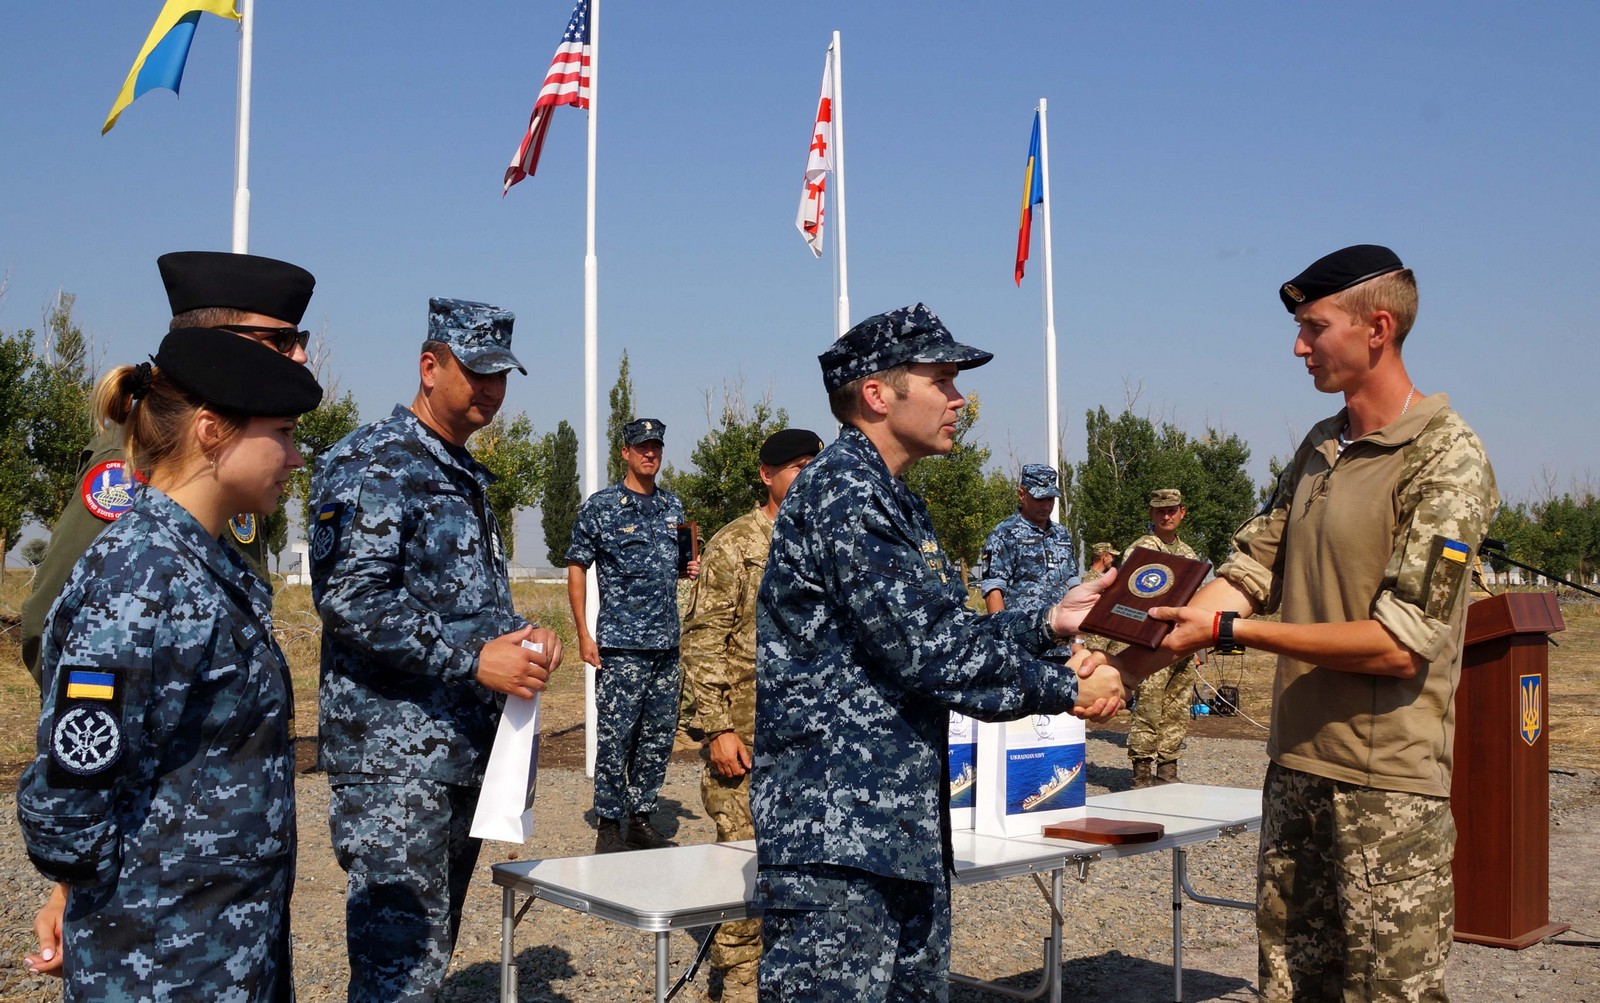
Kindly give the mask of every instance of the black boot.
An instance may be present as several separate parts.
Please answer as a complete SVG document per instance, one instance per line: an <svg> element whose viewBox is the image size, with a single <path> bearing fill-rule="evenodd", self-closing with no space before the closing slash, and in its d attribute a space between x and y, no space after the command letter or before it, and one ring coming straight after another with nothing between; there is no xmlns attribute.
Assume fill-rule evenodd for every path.
<svg viewBox="0 0 1600 1003"><path fill-rule="evenodd" d="M632 849L652 849L670 847L675 845L659 833L653 826L647 813L636 813L629 818L626 840L628 847Z"/></svg>
<svg viewBox="0 0 1600 1003"><path fill-rule="evenodd" d="M595 850L596 854L628 851L630 847L621 834L619 820L602 817L598 819Z"/></svg>

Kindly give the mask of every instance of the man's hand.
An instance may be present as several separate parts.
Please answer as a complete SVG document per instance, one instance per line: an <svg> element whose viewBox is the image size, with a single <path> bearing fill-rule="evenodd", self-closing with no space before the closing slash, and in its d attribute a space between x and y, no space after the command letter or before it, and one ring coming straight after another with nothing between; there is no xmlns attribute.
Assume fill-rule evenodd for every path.
<svg viewBox="0 0 1600 1003"><path fill-rule="evenodd" d="M579 641L580 658L584 663L593 667L598 671L602 668L597 644L593 637L584 632L580 632Z"/></svg>
<svg viewBox="0 0 1600 1003"><path fill-rule="evenodd" d="M550 671L560 663L562 652L561 642L553 632L530 625L486 642L480 651L477 672L477 682L491 690L530 699L545 687ZM545 645L543 652L522 646L523 640Z"/></svg>
<svg viewBox="0 0 1600 1003"><path fill-rule="evenodd" d="M735 731L725 731L714 737L709 745L709 759L711 767L716 775L729 778L742 776L748 772L752 764L750 753Z"/></svg>
<svg viewBox="0 0 1600 1003"><path fill-rule="evenodd" d="M27 955L25 960L31 973L61 977L63 961L62 948L62 921L67 899L68 885L58 883L36 915L34 922L34 930L39 942L39 951L35 954Z"/></svg>
<svg viewBox="0 0 1600 1003"><path fill-rule="evenodd" d="M1116 569L1111 569L1094 581L1074 586L1051 611L1051 627L1058 636L1065 637L1077 632L1084 617L1095 604L1103 593L1116 579Z"/></svg>
<svg viewBox="0 0 1600 1003"><path fill-rule="evenodd" d="M1178 607L1152 607L1148 613L1153 618L1172 622L1174 626L1160 645L1160 649L1176 659L1212 645L1216 615L1215 611L1192 606Z"/></svg>
<svg viewBox="0 0 1600 1003"><path fill-rule="evenodd" d="M1068 664L1078 672L1078 691L1076 704L1072 712L1075 716L1094 723L1103 723L1110 720L1123 707L1126 695L1121 674L1115 671L1085 672L1083 666L1090 662L1092 656L1103 656L1098 652L1084 652L1073 657Z"/></svg>
<svg viewBox="0 0 1600 1003"><path fill-rule="evenodd" d="M685 577L692 580L697 579L700 572L701 562L699 558L695 558L687 562L686 566Z"/></svg>

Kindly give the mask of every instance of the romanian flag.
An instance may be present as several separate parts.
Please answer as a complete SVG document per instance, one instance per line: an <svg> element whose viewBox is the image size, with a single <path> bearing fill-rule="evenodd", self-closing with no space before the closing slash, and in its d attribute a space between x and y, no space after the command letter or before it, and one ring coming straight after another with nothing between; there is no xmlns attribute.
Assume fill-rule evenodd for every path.
<svg viewBox="0 0 1600 1003"><path fill-rule="evenodd" d="M1029 254L1031 233L1032 207L1043 202L1043 181L1041 161L1041 142L1039 114L1036 110L1025 174L1014 275L1016 284L1020 286Z"/></svg>
<svg viewBox="0 0 1600 1003"><path fill-rule="evenodd" d="M234 20L240 19L235 0L167 0L131 69L102 128L102 134L109 132L127 106L150 90L164 88L178 93L188 53L200 13L208 13Z"/></svg>
<svg viewBox="0 0 1600 1003"><path fill-rule="evenodd" d="M67 699L84 699L113 700L115 693L115 677L112 673L78 670L69 670L66 694Z"/></svg>

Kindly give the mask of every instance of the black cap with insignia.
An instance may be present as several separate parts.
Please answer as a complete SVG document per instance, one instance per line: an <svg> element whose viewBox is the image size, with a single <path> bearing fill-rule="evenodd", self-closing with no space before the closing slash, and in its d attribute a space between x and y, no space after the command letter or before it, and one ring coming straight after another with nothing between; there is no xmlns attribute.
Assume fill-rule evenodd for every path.
<svg viewBox="0 0 1600 1003"><path fill-rule="evenodd" d="M1347 247L1320 258L1279 289L1280 299L1291 314L1301 305L1339 292L1382 275L1401 270L1405 267L1392 249L1379 245L1361 244Z"/></svg>
<svg viewBox="0 0 1600 1003"><path fill-rule="evenodd" d="M244 416L294 417L315 409L322 399L322 389L309 369L259 342L214 329L184 328L167 334L152 361L164 377L214 408Z"/></svg>
<svg viewBox="0 0 1600 1003"><path fill-rule="evenodd" d="M157 261L173 316L204 308L222 308L258 314L298 326L304 316L315 285L314 276L303 268L280 260L254 255L207 251L187 251L164 254Z"/></svg>
<svg viewBox="0 0 1600 1003"><path fill-rule="evenodd" d="M759 460L762 465L781 466L801 457L808 456L816 456L823 448L823 444L819 436L813 431L797 428L787 428L771 434L763 443L759 451Z"/></svg>

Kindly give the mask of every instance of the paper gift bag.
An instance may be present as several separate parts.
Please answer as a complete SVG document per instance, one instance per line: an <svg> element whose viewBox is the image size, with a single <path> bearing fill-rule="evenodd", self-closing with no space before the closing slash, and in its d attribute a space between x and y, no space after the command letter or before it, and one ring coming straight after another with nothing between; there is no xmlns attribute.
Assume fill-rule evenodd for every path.
<svg viewBox="0 0 1600 1003"><path fill-rule="evenodd" d="M1039 833L1045 825L1086 816L1085 723L1069 714L1029 716L1015 721L980 725L977 755L979 770L974 828L982 834L1010 836Z"/></svg>
<svg viewBox="0 0 1600 1003"><path fill-rule="evenodd" d="M508 695L499 723L470 831L471 837L517 843L524 843L533 834L533 805L536 791L539 742L539 710L541 693L536 693L532 699ZM541 645L523 641L523 646L542 651Z"/></svg>
<svg viewBox="0 0 1600 1003"><path fill-rule="evenodd" d="M952 829L970 829L974 826L977 739L978 722L953 710L949 715L948 750L948 774L950 820Z"/></svg>

